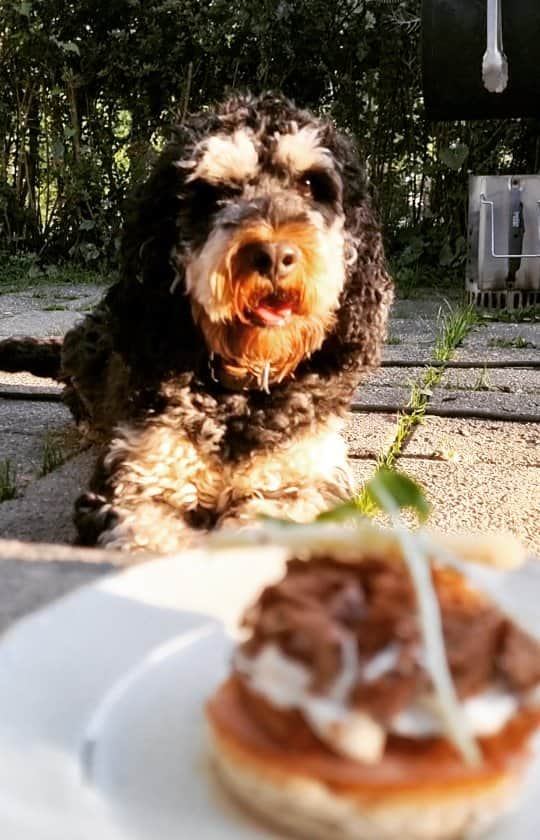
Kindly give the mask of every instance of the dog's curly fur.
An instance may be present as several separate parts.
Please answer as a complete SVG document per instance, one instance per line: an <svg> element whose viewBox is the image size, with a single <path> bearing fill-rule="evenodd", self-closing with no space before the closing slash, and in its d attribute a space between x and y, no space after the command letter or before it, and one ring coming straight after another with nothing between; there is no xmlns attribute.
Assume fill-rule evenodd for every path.
<svg viewBox="0 0 540 840"><path fill-rule="evenodd" d="M123 237L121 277L95 311L65 336L60 375L66 385L65 398L75 417L100 431L105 444L90 490L76 502L76 522L82 543L163 551L186 545L195 529L252 521L259 513L305 520L352 492L340 429L361 374L378 363L392 291L385 269L381 239L355 146L327 120L317 118L278 95L233 96L218 108L192 117L179 127L128 211ZM273 248L285 242L292 254L279 264L283 277L272 275Z"/></svg>

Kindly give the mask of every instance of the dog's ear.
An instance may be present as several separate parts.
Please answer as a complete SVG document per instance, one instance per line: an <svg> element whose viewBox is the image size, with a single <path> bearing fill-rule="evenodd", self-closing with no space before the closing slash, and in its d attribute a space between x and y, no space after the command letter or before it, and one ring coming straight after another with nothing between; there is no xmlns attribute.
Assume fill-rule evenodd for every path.
<svg viewBox="0 0 540 840"><path fill-rule="evenodd" d="M193 349L197 344L189 300L184 293L182 267L175 262L175 248L180 235L179 228L182 204L182 195L186 171L178 162L187 159L193 140L192 131L179 131L161 154L148 178L134 194L127 206L121 246L121 273L119 281L109 294L108 301L113 314L116 347L126 358L134 370L161 376L165 368L187 370L192 362Z"/></svg>
<svg viewBox="0 0 540 840"><path fill-rule="evenodd" d="M345 224L346 249L349 253L345 285L338 315L338 333L343 344L356 348L359 364L369 366L378 364L385 337L389 307L393 299L393 285L387 270L381 232L370 198L366 194L357 206L350 206L346 209Z"/></svg>
<svg viewBox="0 0 540 840"><path fill-rule="evenodd" d="M160 156L147 180L136 190L127 203L121 243L121 282L124 287L144 286L146 295L162 286L169 288L175 278L175 269L171 260L171 252L178 236L177 221L180 209L184 172L176 163L181 159L182 149L175 143L171 143Z"/></svg>
<svg viewBox="0 0 540 840"><path fill-rule="evenodd" d="M345 219L345 257L347 262L346 279L340 302L336 327L331 343L341 363L365 366L377 365L385 337L388 310L393 298L393 285L387 271L380 227L369 192L364 169L354 142L348 137L338 132L330 125L323 136L323 142L330 150L340 170L343 186L343 208Z"/></svg>

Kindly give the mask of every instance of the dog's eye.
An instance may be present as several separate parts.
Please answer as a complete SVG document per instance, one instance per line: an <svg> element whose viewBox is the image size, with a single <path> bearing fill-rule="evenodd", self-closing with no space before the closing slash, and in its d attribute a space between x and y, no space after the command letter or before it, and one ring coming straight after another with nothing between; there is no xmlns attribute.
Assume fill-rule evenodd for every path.
<svg viewBox="0 0 540 840"><path fill-rule="evenodd" d="M298 190L302 196L312 199L320 203L325 203L332 204L338 197L338 189L333 179L329 173L316 170L311 170L304 173L300 178L298 182Z"/></svg>
<svg viewBox="0 0 540 840"><path fill-rule="evenodd" d="M238 194L242 190L239 186L232 184L213 184L200 179L193 182L193 186L194 200L197 206L207 212L211 212L218 208L221 203Z"/></svg>
<svg viewBox="0 0 540 840"><path fill-rule="evenodd" d="M216 186L202 180L193 181L193 197L194 205L203 211L208 212L216 207L220 197L219 192Z"/></svg>

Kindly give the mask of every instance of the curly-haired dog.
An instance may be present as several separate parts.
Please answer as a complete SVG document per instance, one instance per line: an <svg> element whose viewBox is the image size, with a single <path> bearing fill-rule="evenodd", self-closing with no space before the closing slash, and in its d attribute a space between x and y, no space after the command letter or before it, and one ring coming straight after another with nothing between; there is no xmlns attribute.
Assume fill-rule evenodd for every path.
<svg viewBox="0 0 540 840"><path fill-rule="evenodd" d="M62 348L60 377L66 384L65 399L78 421L86 421L102 433L105 444L90 491L77 500L75 518L82 544L170 551L187 543L194 529L253 521L260 514L306 520L353 492L341 431L350 401L362 373L379 361L392 287L385 271L381 237L371 209L362 169L352 143L327 120L317 118L281 97L268 94L259 97L237 96L179 126L132 205L124 228L121 277L96 310L66 335ZM6 345L0 364L10 355Z"/></svg>

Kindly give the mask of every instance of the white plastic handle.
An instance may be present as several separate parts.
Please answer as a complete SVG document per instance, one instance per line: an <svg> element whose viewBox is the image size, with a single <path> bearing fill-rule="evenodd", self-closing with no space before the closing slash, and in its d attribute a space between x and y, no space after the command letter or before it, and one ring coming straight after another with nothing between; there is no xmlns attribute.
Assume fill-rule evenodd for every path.
<svg viewBox="0 0 540 840"><path fill-rule="evenodd" d="M487 0L487 45L482 64L482 77L485 88L491 93L502 93L508 85L508 62L503 50L502 37L502 28L501 5L500 0Z"/></svg>

